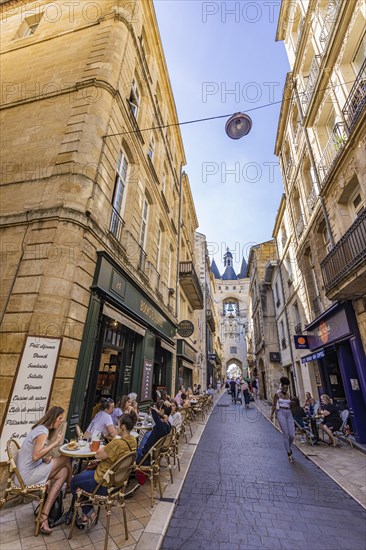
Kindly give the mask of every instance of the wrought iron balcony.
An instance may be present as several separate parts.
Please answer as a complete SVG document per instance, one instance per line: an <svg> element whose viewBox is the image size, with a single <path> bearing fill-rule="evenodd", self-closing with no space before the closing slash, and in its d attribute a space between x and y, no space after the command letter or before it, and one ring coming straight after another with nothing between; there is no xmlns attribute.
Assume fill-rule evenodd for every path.
<svg viewBox="0 0 366 550"><path fill-rule="evenodd" d="M316 204L318 197L314 188L312 188L310 192L307 196L306 201L309 213L311 214Z"/></svg>
<svg viewBox="0 0 366 550"><path fill-rule="evenodd" d="M286 349L287 345L286 338L283 337L281 340L281 343L282 349Z"/></svg>
<svg viewBox="0 0 366 550"><path fill-rule="evenodd" d="M310 102L314 89L318 76L320 68L320 62L321 56L315 55L310 66L309 73L305 87L305 91L303 93L302 103L304 107L304 111L306 112Z"/></svg>
<svg viewBox="0 0 366 550"><path fill-rule="evenodd" d="M347 140L347 136L344 123L339 122L335 124L334 128L330 137L325 147L320 160L318 164L318 171L321 183L321 186L323 186L327 177L337 158L344 146Z"/></svg>
<svg viewBox="0 0 366 550"><path fill-rule="evenodd" d="M356 79L353 85L344 107L342 110L349 132L351 131L361 114L366 104L366 58Z"/></svg>
<svg viewBox="0 0 366 550"><path fill-rule="evenodd" d="M366 262L366 210L365 208L352 225L321 263L322 272L326 293L329 293L339 285L345 282L347 278L355 274L355 270L360 268L360 266ZM358 285L364 289L364 282L361 277L359 273L353 286L353 293L355 289L354 285Z"/></svg>
<svg viewBox="0 0 366 550"><path fill-rule="evenodd" d="M122 230L124 225L124 221L123 220L115 208L112 208L112 212L109 231L113 236L116 240L120 241L121 240Z"/></svg>
<svg viewBox="0 0 366 550"><path fill-rule="evenodd" d="M301 213L296 223L296 233L298 238L300 238L305 228L305 226L302 214Z"/></svg>
<svg viewBox="0 0 366 550"><path fill-rule="evenodd" d="M186 293L189 300L194 310L195 309L203 309L203 294L199 279L196 272L192 261L186 261L184 262L180 262L179 274L179 278L180 284Z"/></svg>
<svg viewBox="0 0 366 550"><path fill-rule="evenodd" d="M298 323L295 327L295 334L297 335L301 335L302 333L302 328L301 323Z"/></svg>
<svg viewBox="0 0 366 550"><path fill-rule="evenodd" d="M325 51L331 34L338 16L338 13L341 6L342 0L329 0L328 8L327 9L322 28L321 29L319 40L322 45L323 52Z"/></svg>
<svg viewBox="0 0 366 550"><path fill-rule="evenodd" d="M290 181L293 168L294 168L294 163L293 159L291 155L289 155L285 172L285 175L286 181Z"/></svg>

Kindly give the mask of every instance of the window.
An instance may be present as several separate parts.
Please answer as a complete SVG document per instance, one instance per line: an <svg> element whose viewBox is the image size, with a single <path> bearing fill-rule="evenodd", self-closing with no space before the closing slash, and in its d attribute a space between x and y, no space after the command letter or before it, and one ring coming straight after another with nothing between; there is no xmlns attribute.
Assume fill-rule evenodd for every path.
<svg viewBox="0 0 366 550"><path fill-rule="evenodd" d="M110 231L118 240L120 238L122 229L123 221L121 216L124 200L127 181L128 163L126 158L123 152L121 151L117 166L115 183L113 201L112 206L113 206Z"/></svg>
<svg viewBox="0 0 366 550"><path fill-rule="evenodd" d="M237 354L237 348L236 346L232 346L231 348L230 346L230 353L233 354Z"/></svg>
<svg viewBox="0 0 366 550"><path fill-rule="evenodd" d="M157 259L156 268L158 272L159 274L160 272L160 266L161 250L162 232L161 228L159 227L158 231L157 242Z"/></svg>
<svg viewBox="0 0 366 550"><path fill-rule="evenodd" d="M281 343L282 349L285 349L287 346L285 335L284 324L282 320L280 322L280 329Z"/></svg>
<svg viewBox="0 0 366 550"><path fill-rule="evenodd" d="M140 235L140 245L143 250L145 250L146 242L147 229L148 211L148 206L149 206L148 202L145 197L142 212L141 228Z"/></svg>
<svg viewBox="0 0 366 550"><path fill-rule="evenodd" d="M137 119L140 101L140 95L138 87L135 78L132 83L130 95L129 100L130 107L133 114L136 119Z"/></svg>
<svg viewBox="0 0 366 550"><path fill-rule="evenodd" d="M353 59L352 63L355 73L356 77L360 72L363 64L366 57L366 33L365 33L362 38L358 48Z"/></svg>
<svg viewBox="0 0 366 550"><path fill-rule="evenodd" d="M281 303L280 300L279 290L278 286L278 282L276 280L275 285L275 294L276 302L276 306L279 307Z"/></svg>
<svg viewBox="0 0 366 550"><path fill-rule="evenodd" d="M148 152L148 157L149 157L151 161L153 161L155 150L155 140L153 135L152 135L150 140Z"/></svg>
<svg viewBox="0 0 366 550"><path fill-rule="evenodd" d="M225 290L229 290L229 287L227 286L225 286Z"/></svg>
<svg viewBox="0 0 366 550"><path fill-rule="evenodd" d="M168 288L171 288L171 280L172 262L172 251L171 247L169 247L168 260L168 275L167 280Z"/></svg>
<svg viewBox="0 0 366 550"><path fill-rule="evenodd" d="M294 302L293 306L294 312L295 330L295 334L301 334L302 332L301 326L301 322L299 308L297 302Z"/></svg>
<svg viewBox="0 0 366 550"><path fill-rule="evenodd" d="M236 290L236 286L233 286L233 290Z"/></svg>

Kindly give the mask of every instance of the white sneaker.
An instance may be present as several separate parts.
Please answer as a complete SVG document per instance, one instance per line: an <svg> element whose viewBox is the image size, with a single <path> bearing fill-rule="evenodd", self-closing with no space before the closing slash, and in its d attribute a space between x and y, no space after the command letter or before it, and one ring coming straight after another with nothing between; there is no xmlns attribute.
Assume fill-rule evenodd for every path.
<svg viewBox="0 0 366 550"><path fill-rule="evenodd" d="M306 439L305 436L302 436L301 439L301 443L306 443Z"/></svg>

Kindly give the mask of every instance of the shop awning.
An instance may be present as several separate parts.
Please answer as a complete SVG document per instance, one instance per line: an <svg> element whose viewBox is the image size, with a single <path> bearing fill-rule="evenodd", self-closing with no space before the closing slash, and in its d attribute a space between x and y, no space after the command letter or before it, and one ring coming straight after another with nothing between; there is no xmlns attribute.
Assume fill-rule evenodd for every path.
<svg viewBox="0 0 366 550"><path fill-rule="evenodd" d="M175 354L176 351L175 347L168 343L162 340L161 341L161 347L166 350L170 352Z"/></svg>
<svg viewBox="0 0 366 550"><path fill-rule="evenodd" d="M103 314L108 317L122 324L133 331L145 337L146 328L139 324L122 313L110 305L105 303L103 306Z"/></svg>

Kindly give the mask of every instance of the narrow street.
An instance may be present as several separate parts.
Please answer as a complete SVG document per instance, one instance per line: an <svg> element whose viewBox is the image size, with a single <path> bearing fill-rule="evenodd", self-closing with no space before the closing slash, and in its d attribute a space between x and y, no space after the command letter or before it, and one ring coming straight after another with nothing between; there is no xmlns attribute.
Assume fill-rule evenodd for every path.
<svg viewBox="0 0 366 550"><path fill-rule="evenodd" d="M256 550L263 548L294 550L304 550L321 547L330 550L363 550L365 546L365 511L329 477L308 460L295 447L293 464L289 464L282 440L282 436L252 404L250 409L246 410L240 405L232 405L230 396L224 393L210 417L195 454L162 546L163 550L208 548L212 550L233 550L237 549Z"/></svg>

